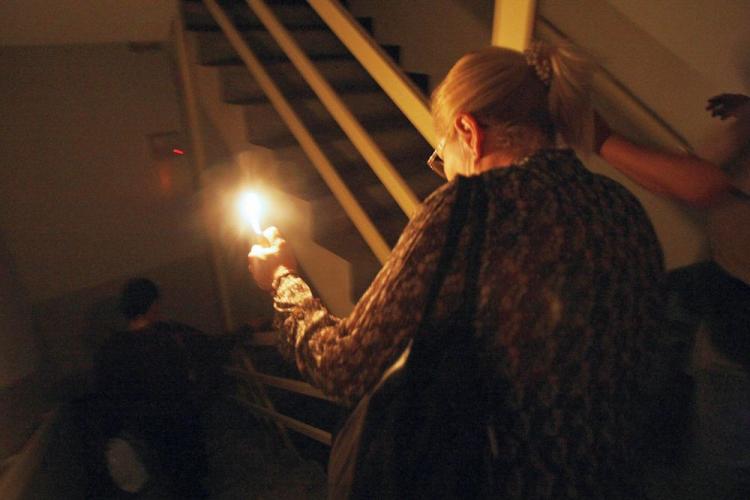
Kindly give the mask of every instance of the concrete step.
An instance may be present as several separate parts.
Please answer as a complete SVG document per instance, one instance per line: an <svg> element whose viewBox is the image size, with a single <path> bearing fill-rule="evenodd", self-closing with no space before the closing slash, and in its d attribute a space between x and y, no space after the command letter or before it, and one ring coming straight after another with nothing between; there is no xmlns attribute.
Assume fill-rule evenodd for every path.
<svg viewBox="0 0 750 500"><path fill-rule="evenodd" d="M407 133L409 132L409 123L401 117L397 115L396 116L376 117L365 120L360 120L359 122L366 132L372 136L377 136L394 129L400 129ZM308 128L319 143L328 143L346 137L342 129L330 119L325 121L311 122L306 122ZM262 141L260 144L271 149L282 149L288 146L297 144L297 139L290 133L286 132L275 136L269 137ZM375 141L383 150L390 148L390 144L380 144L376 138ZM407 154L418 149L409 148L399 154ZM396 152L391 152L391 156L397 156ZM406 136L399 139L407 140Z"/></svg>
<svg viewBox="0 0 750 500"><path fill-rule="evenodd" d="M350 91L341 95L342 100L363 124L378 122L389 119L393 119L393 123L402 123L404 119L401 112L385 94L380 91L365 88L360 91L354 92ZM244 107L248 123L248 140L253 143L263 144L264 142L273 143L278 137L291 135L279 115L273 112L271 103L265 102L248 105ZM334 126L335 121L321 102L315 97L295 99L293 103L295 110L301 118L311 129L316 130ZM258 121L255 117L264 117L263 126L252 126Z"/></svg>
<svg viewBox="0 0 750 500"><path fill-rule="evenodd" d="M325 23L306 2L273 2L266 2L271 6L274 13L287 28L298 30L302 29L325 28ZM221 31L220 27L216 23L213 17L203 3L198 1L182 1L181 6L187 29L193 31ZM238 29L242 30L264 28L262 23L244 1L223 3L224 10ZM371 32L372 28L372 18L356 18L364 28Z"/></svg>
<svg viewBox="0 0 750 500"><path fill-rule="evenodd" d="M382 184L378 183L366 186L357 186L358 201L362 204L371 219L381 225L380 230L387 242L391 245L395 244L407 220L406 216ZM315 216L313 233L316 239L321 242L331 240L331 244L335 247L338 234L354 228L350 220L334 197L330 195L318 199L313 202ZM441 184L441 180L430 171L426 170L409 176L407 181L420 199L424 199Z"/></svg>
<svg viewBox="0 0 750 500"><path fill-rule="evenodd" d="M372 220L377 224L382 235L389 245L395 245L407 221L407 217L382 184L375 184L358 188L358 200ZM356 231L353 224L336 199L332 196L326 196L318 199L313 202L315 217L313 233L317 241L336 249L340 246L340 235L351 230ZM420 199L424 199L440 185L431 172L426 172L410 176L407 181Z"/></svg>
<svg viewBox="0 0 750 500"><path fill-rule="evenodd" d="M309 56L349 56L349 52L336 36L327 29L319 28L312 28L293 32L293 34L300 46L304 47ZM202 64L220 64L237 58L236 52L222 33L216 32L197 32L198 42L198 61ZM278 46L270 33L262 29L249 29L242 32L244 38L257 57L263 60L286 59L284 53Z"/></svg>
<svg viewBox="0 0 750 500"><path fill-rule="evenodd" d="M368 287L382 266L337 201L333 196L325 196L313 202L314 218L313 236L317 242L352 263L351 285L352 301L356 302ZM357 198L373 221L388 244L393 248L409 220L382 185L376 184L357 190ZM442 182L432 172L428 171L418 175L412 176L407 180L422 200Z"/></svg>
<svg viewBox="0 0 750 500"><path fill-rule="evenodd" d="M356 302L369 285L379 270L381 265L333 195L324 186L312 201L314 215L313 220L313 239L352 264L351 283L352 302ZM360 165L358 172L349 172L345 177L347 184L390 246L394 246L407 222L406 216L381 183L379 183L366 165ZM443 182L426 167L419 172L406 177L407 182L422 200ZM311 182L290 172L289 180L296 181L306 187L310 186ZM299 191L299 187L286 186L288 192Z"/></svg>
<svg viewBox="0 0 750 500"><path fill-rule="evenodd" d="M389 127L372 131L372 137L402 176L407 177L427 169L425 162L431 151L428 145L414 129ZM378 183L378 179L349 140L343 135L332 136L329 132L324 132L318 142L341 176L345 178L349 186L361 185L365 186ZM285 178L288 187L295 195L308 200L315 198L328 190L322 180L302 149L296 144L275 150L280 161L279 172L290 172Z"/></svg>
<svg viewBox="0 0 750 500"><path fill-rule="evenodd" d="M331 56L318 58L315 63L318 70L335 89L344 91L351 87L370 87L374 89L379 88L372 78L352 56ZM244 66L226 66L221 68L220 72L225 91L225 98L228 102L243 103L249 103L267 99L265 94L256 81ZM309 86L302 76L291 62L283 60L266 63L266 68L270 75L286 95L293 95L309 91Z"/></svg>
<svg viewBox="0 0 750 500"><path fill-rule="evenodd" d="M407 126L401 127L397 125L380 129L373 130L372 137L388 158L394 161L423 157L418 169L413 169L412 171L420 170L424 162L431 152L431 148L421 136L414 129ZM331 153L330 158L334 164L348 164L355 163L361 160L360 154L342 133L328 131L324 131L320 134L321 144L327 152ZM301 164L306 162L306 157L299 146L291 145L286 147L277 149L277 153L283 160L296 162Z"/></svg>

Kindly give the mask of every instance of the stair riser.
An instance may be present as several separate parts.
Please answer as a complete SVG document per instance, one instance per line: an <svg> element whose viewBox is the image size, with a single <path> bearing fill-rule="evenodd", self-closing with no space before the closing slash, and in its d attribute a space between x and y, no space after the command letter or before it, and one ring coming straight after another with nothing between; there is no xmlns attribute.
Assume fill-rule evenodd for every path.
<svg viewBox="0 0 750 500"><path fill-rule="evenodd" d="M334 35L328 31L314 30L306 30L295 33L295 38L300 45L305 48L307 54L312 57L326 55L330 56L334 55L345 56L349 55L346 49ZM198 33L198 61L202 64L214 64L224 61L236 59L237 54L227 39L220 33ZM286 58L285 54L279 47L268 32L258 30L244 31L244 37L251 49L258 58Z"/></svg>
<svg viewBox="0 0 750 500"><path fill-rule="evenodd" d="M406 221L406 217L382 184L376 183L358 190L359 200L373 219L381 223L386 220L391 221L399 227L395 230L399 233ZM313 234L319 239L335 235L344 227L352 223L336 199L331 196L318 199L312 204L315 213Z"/></svg>
<svg viewBox="0 0 750 500"><path fill-rule="evenodd" d="M289 27L324 27L324 23L307 4L282 4L272 6L273 12ZM207 27L216 26L214 19L201 2L183 2L183 9L186 26ZM263 27L262 23L254 14L245 3L224 9L236 25L242 26Z"/></svg>
<svg viewBox="0 0 750 500"><path fill-rule="evenodd" d="M270 103L245 106L249 142L268 147L272 145L283 144L284 140L291 141L290 132ZM387 97L380 93L358 93L341 96L344 102L366 128L368 122L379 121L391 119L394 126L405 126L405 122L400 112ZM336 122L319 100L312 98L295 100L292 105L295 111L314 133L320 131L336 127Z"/></svg>
<svg viewBox="0 0 750 500"><path fill-rule="evenodd" d="M370 216L377 224L385 238L392 244L396 241L407 221L406 216L382 184L378 183L367 186L358 186L357 192L358 198ZM350 220L333 196L326 196L313 201L314 219L314 228L313 232L318 242L335 241L338 234L348 226L353 226ZM420 174L410 177L410 184L423 187L417 194L420 199L424 199L435 189L442 184L431 176L434 175L430 171L424 171Z"/></svg>
<svg viewBox="0 0 750 500"><path fill-rule="evenodd" d="M317 68L326 80L336 89L345 89L353 87L362 88L367 87L378 88L377 85L367 72L354 60L350 59L315 61ZM233 102L244 102L254 100L266 100L266 95L245 67L227 66L221 70L222 78L226 100ZM285 95L293 95L309 92L310 87L291 62L268 64L266 69Z"/></svg>
<svg viewBox="0 0 750 500"><path fill-rule="evenodd" d="M417 134L407 133L409 129L391 129L381 131L371 134L374 141L378 144L385 155L395 161L404 158L425 156L426 144ZM333 164L338 166L356 164L362 161L362 157L348 139L340 138L325 143L324 148L328 154ZM279 157L286 161L292 162L298 165L313 168L302 149L298 146L291 146L277 150Z"/></svg>

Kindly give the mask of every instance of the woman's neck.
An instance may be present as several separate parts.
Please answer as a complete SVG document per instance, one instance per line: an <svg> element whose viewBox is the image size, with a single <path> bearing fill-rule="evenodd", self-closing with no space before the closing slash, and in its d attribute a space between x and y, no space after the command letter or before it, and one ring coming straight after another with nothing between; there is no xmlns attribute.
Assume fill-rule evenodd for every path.
<svg viewBox="0 0 750 500"><path fill-rule="evenodd" d="M473 174L478 175L492 169L501 168L506 168L512 165L522 158L520 158L515 155L505 152L496 152L483 156L474 163Z"/></svg>
<svg viewBox="0 0 750 500"><path fill-rule="evenodd" d="M519 133L516 129L516 133L523 137L522 141L518 138L513 146L503 142L508 138L489 138L485 144L487 151L479 158L474 162L472 174L476 175L497 168L506 168L513 165L534 154L540 150L554 147L554 142L544 133L540 130L533 128L528 128Z"/></svg>

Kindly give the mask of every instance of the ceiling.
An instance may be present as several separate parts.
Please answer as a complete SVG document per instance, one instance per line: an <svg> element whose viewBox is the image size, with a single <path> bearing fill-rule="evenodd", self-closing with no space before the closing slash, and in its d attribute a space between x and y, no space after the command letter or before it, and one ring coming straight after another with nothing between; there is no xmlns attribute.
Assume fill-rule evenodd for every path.
<svg viewBox="0 0 750 500"><path fill-rule="evenodd" d="M3 26L0 32L0 46L15 45L50 45L125 42L161 41L167 39L171 20L177 15L177 0L1 0L0 5L0 18Z"/></svg>

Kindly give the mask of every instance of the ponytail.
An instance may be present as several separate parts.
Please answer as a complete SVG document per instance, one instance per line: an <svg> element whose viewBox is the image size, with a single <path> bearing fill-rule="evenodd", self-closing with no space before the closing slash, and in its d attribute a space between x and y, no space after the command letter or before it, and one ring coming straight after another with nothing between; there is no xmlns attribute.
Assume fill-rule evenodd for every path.
<svg viewBox="0 0 750 500"><path fill-rule="evenodd" d="M590 122L591 104L590 98L591 88L590 76L592 66L588 59L579 51L569 44L552 45L535 40L525 54L529 63L549 88L547 100L549 113L555 129L571 147L588 151L591 145L592 133Z"/></svg>

